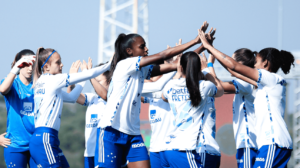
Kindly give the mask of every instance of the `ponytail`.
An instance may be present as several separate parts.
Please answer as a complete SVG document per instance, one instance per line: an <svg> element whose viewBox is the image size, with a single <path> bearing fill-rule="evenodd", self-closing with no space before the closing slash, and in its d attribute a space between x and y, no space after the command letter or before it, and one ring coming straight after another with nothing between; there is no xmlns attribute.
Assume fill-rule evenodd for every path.
<svg viewBox="0 0 300 168"><path fill-rule="evenodd" d="M35 55L35 54L32 50L26 49L23 50L16 54L16 55L13 62L12 61L11 68L13 68L15 64L15 63L21 59L23 57L21 56L31 55Z"/></svg>
<svg viewBox="0 0 300 168"><path fill-rule="evenodd" d="M289 73L291 66L292 65L294 65L294 57L290 52L283 50L280 51L275 48L265 48L259 52L259 55L262 59L262 61L268 60L268 61L270 64L269 69L270 71L275 73L277 72L280 67L284 73L287 74Z"/></svg>
<svg viewBox="0 0 300 168"><path fill-rule="evenodd" d="M132 44L134 41L136 37L141 37L140 35L136 34L130 34L126 35L123 33L121 33L118 37L115 42L115 53L112 60L111 65L108 76L107 84L109 84L112 78L113 74L118 62L124 59L125 59L130 56L127 52L126 49L128 48L132 48Z"/></svg>
<svg viewBox="0 0 300 168"><path fill-rule="evenodd" d="M193 107L197 107L200 103L201 101L201 97L199 85L200 76L199 75L201 68L200 59L198 55L194 52L187 52L183 54L180 60L180 63L183 69L183 72L186 76L186 82L187 88L189 92L190 96L191 104Z"/></svg>
<svg viewBox="0 0 300 168"><path fill-rule="evenodd" d="M36 55L36 60L34 68L33 84L32 86L34 89L36 82L43 72L42 68L41 68L44 63L48 57L54 50L49 48L45 49L43 47L39 47L41 48L38 48Z"/></svg>
<svg viewBox="0 0 300 168"><path fill-rule="evenodd" d="M280 53L281 63L280 67L285 74L288 74L290 70L292 64L294 67L294 57L290 52L283 50L281 50Z"/></svg>

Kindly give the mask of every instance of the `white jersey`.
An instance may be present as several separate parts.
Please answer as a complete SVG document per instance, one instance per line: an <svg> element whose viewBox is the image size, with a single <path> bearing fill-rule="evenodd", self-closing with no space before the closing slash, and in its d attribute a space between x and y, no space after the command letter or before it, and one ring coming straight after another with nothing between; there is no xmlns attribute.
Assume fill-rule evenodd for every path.
<svg viewBox="0 0 300 168"><path fill-rule="evenodd" d="M257 139L258 149L264 145L277 144L279 147L284 148L292 149L292 140L290 136L286 125L284 119L286 91L286 83L284 78L274 73L272 73L262 69L259 69L259 78L257 82L258 86L254 103L256 118L256 123Z"/></svg>
<svg viewBox="0 0 300 168"><path fill-rule="evenodd" d="M209 97L207 100L207 104L205 109L203 121L203 127L202 132L200 136L200 139L198 143L197 150L198 153L203 153L205 152L209 154L214 155L221 156L219 146L215 139L216 131L216 111L214 103L214 97Z"/></svg>
<svg viewBox="0 0 300 168"><path fill-rule="evenodd" d="M192 107L190 99L190 95L186 86L186 81L185 77L180 79L176 79L170 80L163 90L163 95L168 101L170 105L174 118L172 127L167 136L165 141L168 145L170 149L167 150L195 150L198 143L199 136L200 136L203 119L203 115L207 105L207 99L214 96L216 94L217 90L216 86L212 82L203 80L199 81L199 85L201 97L201 101L199 107Z"/></svg>
<svg viewBox="0 0 300 168"><path fill-rule="evenodd" d="M86 95L85 93L86 101L84 105L88 106L86 113L85 135L85 147L84 156L87 157L93 157L95 154L96 144L97 126L99 122L101 119L101 115L104 111L106 103L106 101L104 100L99 96L95 94L91 93L87 93Z"/></svg>
<svg viewBox="0 0 300 168"><path fill-rule="evenodd" d="M252 148L257 149L257 145L256 140L257 134L255 129L256 121L255 113L253 104L255 96L253 90L254 90L254 86L240 79L236 79L232 81L235 87L235 96L233 102L233 125L234 135L236 143L236 149L245 148Z"/></svg>
<svg viewBox="0 0 300 168"><path fill-rule="evenodd" d="M108 92L108 98L107 105L105 110L105 114L103 114L102 122L99 123L98 127L104 128L110 126L115 129L126 134L133 135L140 135L140 120L141 96L142 88L143 90L144 79L149 79L152 71L153 66L151 65L144 67L140 68L139 64L142 57L133 57L131 58L127 58L118 62L111 81Z"/></svg>
<svg viewBox="0 0 300 168"><path fill-rule="evenodd" d="M34 98L35 108L34 112L35 118L35 128L42 127L46 127L54 129L59 131L61 120L61 114L62 110L63 102L68 102L75 103L81 92L83 88L85 82L77 84L75 88L69 93L67 93L61 89L70 85L92 78L97 76L106 71L110 68L110 63L104 65L90 70L86 70L83 72L71 74L58 74L54 75L48 74L42 74L37 81L34 90Z"/></svg>
<svg viewBox="0 0 300 168"><path fill-rule="evenodd" d="M166 150L166 146L165 139L166 135L171 127L172 121L173 121L173 117L169 104L161 99L148 98L146 97L145 96L144 103L149 103L149 120L151 127L151 132L152 130L151 136L149 152L158 152ZM162 93L161 91L160 94Z"/></svg>

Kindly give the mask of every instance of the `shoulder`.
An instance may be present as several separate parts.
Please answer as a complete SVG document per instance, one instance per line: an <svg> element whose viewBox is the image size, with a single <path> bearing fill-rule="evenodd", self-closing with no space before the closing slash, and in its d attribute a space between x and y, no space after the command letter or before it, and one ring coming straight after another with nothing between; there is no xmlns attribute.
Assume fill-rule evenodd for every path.
<svg viewBox="0 0 300 168"><path fill-rule="evenodd" d="M169 93L174 85L174 82L175 84L178 79L172 79L164 86L163 90L163 94L164 93L170 94Z"/></svg>
<svg viewBox="0 0 300 168"><path fill-rule="evenodd" d="M215 85L210 81L204 80L200 80L199 82L199 86L202 87L206 88L207 87L215 87Z"/></svg>
<svg viewBox="0 0 300 168"><path fill-rule="evenodd" d="M140 56L138 57L130 57L122 60L118 62L118 66L119 64L122 65L127 65L131 63L136 63L140 62L141 58Z"/></svg>
<svg viewBox="0 0 300 168"><path fill-rule="evenodd" d="M242 85L244 87L249 88L247 87L252 88L252 85L247 82L244 81L240 79L236 79L231 82L235 83L239 85Z"/></svg>
<svg viewBox="0 0 300 168"><path fill-rule="evenodd" d="M84 95L88 98L86 99L91 100L98 97L95 93L84 93Z"/></svg>

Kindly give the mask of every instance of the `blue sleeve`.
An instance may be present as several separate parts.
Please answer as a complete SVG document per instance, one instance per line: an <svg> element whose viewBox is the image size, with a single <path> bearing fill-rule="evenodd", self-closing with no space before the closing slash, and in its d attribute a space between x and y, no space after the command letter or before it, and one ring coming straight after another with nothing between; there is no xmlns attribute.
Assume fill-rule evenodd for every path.
<svg viewBox="0 0 300 168"><path fill-rule="evenodd" d="M232 80L232 82L235 87L235 94L239 94L239 88L237 83L236 80Z"/></svg>
<svg viewBox="0 0 300 168"><path fill-rule="evenodd" d="M1 93L1 95L5 96L5 97L10 95L16 91L17 89L16 90L17 84L16 86L15 78L9 92L8 93L4 95ZM0 84L2 84L3 83L5 79L2 79Z"/></svg>
<svg viewBox="0 0 300 168"><path fill-rule="evenodd" d="M244 95L252 94L253 89L252 85L246 82L239 79L235 80L232 81L236 89L236 94L239 94L240 93Z"/></svg>
<svg viewBox="0 0 300 168"><path fill-rule="evenodd" d="M259 72L258 76L259 76L257 83L258 85L260 84L264 86L269 86L269 87L273 86L277 84L277 79L275 74L270 72L263 69L258 69L258 74Z"/></svg>
<svg viewBox="0 0 300 168"><path fill-rule="evenodd" d="M150 79L153 68L153 65L147 65L149 66L142 67L141 70L146 80L147 78L149 80Z"/></svg>
<svg viewBox="0 0 300 168"><path fill-rule="evenodd" d="M144 98L144 102L142 103L150 103L152 99L153 98L145 97Z"/></svg>

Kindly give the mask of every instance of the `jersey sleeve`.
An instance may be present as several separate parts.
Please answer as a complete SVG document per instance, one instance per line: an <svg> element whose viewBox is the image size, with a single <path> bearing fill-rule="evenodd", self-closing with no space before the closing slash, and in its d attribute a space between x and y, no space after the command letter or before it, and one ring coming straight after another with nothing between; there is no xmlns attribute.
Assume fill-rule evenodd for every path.
<svg viewBox="0 0 300 168"><path fill-rule="evenodd" d="M170 72L166 74L164 74L161 78L154 82L150 82L144 83L144 84L143 88L142 93L148 93L161 91L168 81L175 75L176 71L172 72Z"/></svg>
<svg viewBox="0 0 300 168"><path fill-rule="evenodd" d="M49 78L47 79L47 83L50 83L52 87L59 88L68 87L70 85L69 82L70 75L68 74L57 74L55 75L48 75L50 76L46 78Z"/></svg>
<svg viewBox="0 0 300 168"><path fill-rule="evenodd" d="M153 98L148 97L144 97L144 102L142 103L150 103L152 99Z"/></svg>
<svg viewBox="0 0 300 168"><path fill-rule="evenodd" d="M168 98L169 94L172 90L170 82L168 82L164 88L162 92L162 94L164 97L164 98L168 100Z"/></svg>
<svg viewBox="0 0 300 168"><path fill-rule="evenodd" d="M233 85L234 84L236 92L234 93L238 94L240 93L246 95L250 93L252 93L252 89L253 89L252 85L248 83L241 80L232 80Z"/></svg>
<svg viewBox="0 0 300 168"><path fill-rule="evenodd" d="M277 84L277 79L275 75L275 74L272 73L263 69L258 69L259 77L257 82L258 86L260 84L264 86L273 86Z"/></svg>
<svg viewBox="0 0 300 168"><path fill-rule="evenodd" d="M8 93L7 94L3 94L1 93L2 96L7 96L15 92L16 91L15 87L17 87L15 80L15 78L10 89ZM3 83L5 79L2 79L0 83L1 85Z"/></svg>
<svg viewBox="0 0 300 168"><path fill-rule="evenodd" d="M147 65L149 66L142 67L141 70L143 74L144 78L149 80L151 76L152 71L154 66L152 65Z"/></svg>
<svg viewBox="0 0 300 168"><path fill-rule="evenodd" d="M130 74L135 72L140 71L140 61L142 57L140 55L139 57L135 57L127 58L126 59L121 61L117 64L117 68L121 68L121 71L119 71L123 74Z"/></svg>
<svg viewBox="0 0 300 168"><path fill-rule="evenodd" d="M68 81L68 85L76 84L77 83L88 80L92 78L94 78L105 72L109 70L111 65L111 62L108 63L98 67L87 70L83 70L82 72L77 73L73 73L69 75Z"/></svg>
<svg viewBox="0 0 300 168"><path fill-rule="evenodd" d="M205 95L203 96L213 97L215 96L217 92L217 88L213 83L209 81L205 81L203 85L205 86L202 88L201 87L201 83L199 84L199 88L203 90L199 90Z"/></svg>
<svg viewBox="0 0 300 168"><path fill-rule="evenodd" d="M84 94L85 98L85 104L84 102L83 106L87 106L92 102L93 98L97 97L97 95L93 93L86 93Z"/></svg>
<svg viewBox="0 0 300 168"><path fill-rule="evenodd" d="M85 80L84 82L81 82L77 84L73 90L69 93L68 93L64 91L62 91L63 101L66 102L71 103L75 103L79 96L85 84Z"/></svg>

